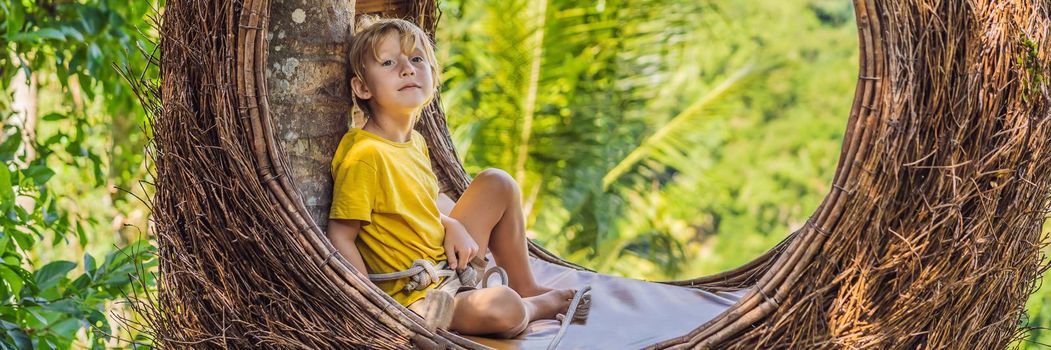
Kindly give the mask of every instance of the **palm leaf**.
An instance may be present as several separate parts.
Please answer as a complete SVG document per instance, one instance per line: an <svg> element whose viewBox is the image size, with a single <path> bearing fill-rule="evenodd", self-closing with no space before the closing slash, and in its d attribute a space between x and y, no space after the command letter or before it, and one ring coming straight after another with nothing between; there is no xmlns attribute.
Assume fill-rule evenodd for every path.
<svg viewBox="0 0 1051 350"><path fill-rule="evenodd" d="M602 179L602 189L607 191L612 183L627 173L640 162L648 158L653 158L664 160L667 165L682 169L689 165L689 159L681 155L691 154L691 142L684 137L688 135L685 131L691 130L690 125L696 123L706 115L701 112L722 101L734 97L733 92L747 86L750 81L765 69L757 69L756 64L750 63L736 71L707 93L702 96L660 128L655 131L618 163L610 169Z"/></svg>

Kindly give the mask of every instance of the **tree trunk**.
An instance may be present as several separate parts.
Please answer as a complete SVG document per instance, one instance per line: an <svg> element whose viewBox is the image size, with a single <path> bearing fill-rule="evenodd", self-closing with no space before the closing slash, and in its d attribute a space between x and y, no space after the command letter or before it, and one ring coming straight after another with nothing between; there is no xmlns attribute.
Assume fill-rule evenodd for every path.
<svg viewBox="0 0 1051 350"><path fill-rule="evenodd" d="M38 111L37 96L37 88L38 84L36 76L32 74L27 75L24 70L19 69L11 80L11 84L14 90L13 97L13 103L11 106L18 124L22 127L23 140L18 152L25 152L24 162L23 166L28 166L28 163L35 158L35 150L33 146L33 142L36 137L36 128Z"/></svg>
<svg viewBox="0 0 1051 350"><path fill-rule="evenodd" d="M354 23L355 1L322 0L318 1L292 0L274 0L271 4L269 31L267 35L269 60L265 71L272 119L275 124L276 138L288 156L292 181L300 192L310 216L323 230L326 226L327 216L331 201L331 158L341 137L348 130L351 105L347 81L346 52Z"/></svg>
<svg viewBox="0 0 1051 350"><path fill-rule="evenodd" d="M38 82L35 74L26 74L24 70L19 69L11 82L14 92L12 108L16 121L22 128L22 142L16 154L14 162L20 167L27 167L36 157L34 145L36 137L36 127L38 119L38 101L37 94ZM35 204L35 199L27 196L17 196L16 203L28 212L32 211ZM17 154L24 152L24 157L20 159Z"/></svg>

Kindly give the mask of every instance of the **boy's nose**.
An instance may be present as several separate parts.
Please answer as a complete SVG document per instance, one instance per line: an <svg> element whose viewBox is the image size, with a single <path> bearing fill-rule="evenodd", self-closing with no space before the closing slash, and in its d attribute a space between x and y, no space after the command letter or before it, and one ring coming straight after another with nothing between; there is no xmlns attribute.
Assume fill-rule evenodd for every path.
<svg viewBox="0 0 1051 350"><path fill-rule="evenodd" d="M407 64L403 66L401 73L402 78L403 77L408 76L414 76L415 74L415 69L411 64Z"/></svg>

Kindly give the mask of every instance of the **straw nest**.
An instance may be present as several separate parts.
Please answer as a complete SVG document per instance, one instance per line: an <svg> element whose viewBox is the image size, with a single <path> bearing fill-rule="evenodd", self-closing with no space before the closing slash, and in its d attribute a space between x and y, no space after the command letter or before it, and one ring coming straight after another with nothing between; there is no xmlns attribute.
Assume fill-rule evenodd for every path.
<svg viewBox="0 0 1051 350"><path fill-rule="evenodd" d="M691 333L658 343L653 347L873 347L884 348L1003 347L1018 336L1023 305L1044 267L1040 229L1048 212L1051 177L1051 129L1047 81L1050 6L1048 0L962 1L913 0L897 1L854 0L861 46L859 81L836 176L827 197L805 227L753 263L719 275L669 283L691 288L729 289L751 287L751 291L729 310ZM420 320L364 281L334 250L308 215L289 175L286 156L274 140L262 67L266 65L267 0L232 1L168 0L161 23L160 89L143 89L145 106L154 111L156 194L152 201L160 264L158 293L140 309L157 344L167 348L403 348L478 347L473 343L443 331L433 334L420 327ZM437 153L435 164L444 186L461 194L469 180L454 155L440 109L431 107L422 120L421 129ZM422 20L424 29L434 30L434 2L405 2L403 14ZM530 253L553 264L569 264L533 245Z"/></svg>

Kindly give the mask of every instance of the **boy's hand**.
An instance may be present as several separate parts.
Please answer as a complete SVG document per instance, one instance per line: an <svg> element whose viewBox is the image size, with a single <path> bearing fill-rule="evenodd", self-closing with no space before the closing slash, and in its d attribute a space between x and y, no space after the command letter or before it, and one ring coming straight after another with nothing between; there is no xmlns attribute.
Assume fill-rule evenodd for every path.
<svg viewBox="0 0 1051 350"><path fill-rule="evenodd" d="M447 256L447 260L450 268L454 270L460 270L463 266L467 266L479 249L478 245L469 234L464 226L456 220L450 218L443 221L445 231L444 248Z"/></svg>

